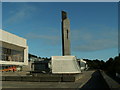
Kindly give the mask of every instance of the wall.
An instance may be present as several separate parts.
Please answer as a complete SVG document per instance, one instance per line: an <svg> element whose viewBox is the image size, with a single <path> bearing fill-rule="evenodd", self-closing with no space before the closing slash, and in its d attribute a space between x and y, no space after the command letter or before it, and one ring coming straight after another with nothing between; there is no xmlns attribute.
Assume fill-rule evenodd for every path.
<svg viewBox="0 0 120 90"><path fill-rule="evenodd" d="M20 62L8 61L4 61L0 60L0 64L4 64L17 65L28 65L28 51L27 40L23 38L13 34L0 29L0 46L2 47L6 47L12 49L17 49L24 48L24 62Z"/></svg>

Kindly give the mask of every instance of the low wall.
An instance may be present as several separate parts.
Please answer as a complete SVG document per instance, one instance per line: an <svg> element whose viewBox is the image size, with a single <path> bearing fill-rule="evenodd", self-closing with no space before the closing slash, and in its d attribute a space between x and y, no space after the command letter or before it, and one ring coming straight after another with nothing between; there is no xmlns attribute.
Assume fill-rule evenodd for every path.
<svg viewBox="0 0 120 90"><path fill-rule="evenodd" d="M2 81L21 81L34 82L75 82L75 81L80 79L82 74L70 75L49 75L45 74L47 75L44 74L43 75L33 76L2 76Z"/></svg>

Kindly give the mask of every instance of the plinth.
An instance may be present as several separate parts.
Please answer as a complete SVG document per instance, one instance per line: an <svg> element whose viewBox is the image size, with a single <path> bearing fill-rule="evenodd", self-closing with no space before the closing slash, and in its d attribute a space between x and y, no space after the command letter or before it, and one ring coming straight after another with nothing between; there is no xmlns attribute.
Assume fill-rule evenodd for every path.
<svg viewBox="0 0 120 90"><path fill-rule="evenodd" d="M79 66L75 56L52 56L52 63L51 61L52 69L52 74L76 74L74 73L78 74L76 73L81 73L80 66Z"/></svg>

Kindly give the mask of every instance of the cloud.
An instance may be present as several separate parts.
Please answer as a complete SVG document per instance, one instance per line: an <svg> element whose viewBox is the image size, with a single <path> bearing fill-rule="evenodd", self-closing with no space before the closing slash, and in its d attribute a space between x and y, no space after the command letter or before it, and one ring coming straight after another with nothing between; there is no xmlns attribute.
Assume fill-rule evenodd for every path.
<svg viewBox="0 0 120 90"><path fill-rule="evenodd" d="M15 9L8 12L12 15L7 19L6 23L13 24L11 23L16 23L27 18L35 12L33 11L37 11L36 10L35 6L28 5L26 4L21 4L23 5L19 7L19 6L18 4L18 8Z"/></svg>
<svg viewBox="0 0 120 90"><path fill-rule="evenodd" d="M56 36L55 35L46 35L46 34L44 35L44 34L41 35L41 34L36 34L36 33L29 33L25 35L25 37L28 41L31 41L34 42L36 44L37 43L40 42L41 44L43 44L43 45L47 45L52 47L53 45L55 46L55 45L60 45L61 43L59 36L56 35ZM52 46L51 46L52 45Z"/></svg>
<svg viewBox="0 0 120 90"><path fill-rule="evenodd" d="M95 32L92 31L87 29L83 29L81 30L74 30L72 33L72 44L73 42L76 43L72 45L74 46L72 47L74 51L85 51L83 52L93 51L102 50L112 48L117 48L118 46L118 34L117 30L108 29L106 30L102 30Z"/></svg>
<svg viewBox="0 0 120 90"><path fill-rule="evenodd" d="M57 46L58 48L59 44L60 46L62 41L61 40L60 31L57 29L53 27L43 27L45 28L41 27L43 28L34 28L33 30L29 30L29 33L28 31L25 35L24 33L24 38L26 38L28 42L30 42L34 44L34 45L40 43L38 44L44 45L48 47L53 48L53 46Z"/></svg>
<svg viewBox="0 0 120 90"><path fill-rule="evenodd" d="M59 40L59 37L58 36L54 36L50 35L52 36L48 35L40 35L33 33L28 33L25 37L28 39L38 39L51 40Z"/></svg>

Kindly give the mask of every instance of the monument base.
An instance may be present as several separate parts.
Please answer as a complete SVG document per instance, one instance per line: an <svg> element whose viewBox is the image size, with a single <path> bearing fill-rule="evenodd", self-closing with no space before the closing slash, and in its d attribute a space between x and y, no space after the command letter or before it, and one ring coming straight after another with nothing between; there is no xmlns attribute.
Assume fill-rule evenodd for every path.
<svg viewBox="0 0 120 90"><path fill-rule="evenodd" d="M52 69L52 74L74 74L81 73L80 66L78 64L77 60L75 56L52 56L52 63L51 61Z"/></svg>

